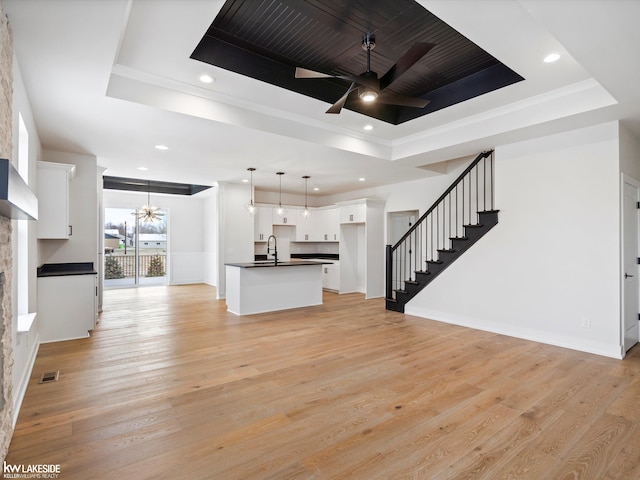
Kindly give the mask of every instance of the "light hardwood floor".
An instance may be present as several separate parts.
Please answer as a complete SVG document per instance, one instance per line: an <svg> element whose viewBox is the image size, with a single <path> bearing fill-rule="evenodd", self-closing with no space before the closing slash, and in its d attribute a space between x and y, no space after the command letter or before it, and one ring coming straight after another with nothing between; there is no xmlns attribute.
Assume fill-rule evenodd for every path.
<svg viewBox="0 0 640 480"><path fill-rule="evenodd" d="M6 463L14 464L61 464L61 479L369 479L640 479L640 350L635 348L621 361L435 322L384 310L383 299L365 300L362 295L324 293L325 305L275 313L240 317L227 313L212 287L197 285L106 291L102 320L90 339L41 345ZM58 383L37 384L40 374L54 370L61 371Z"/></svg>

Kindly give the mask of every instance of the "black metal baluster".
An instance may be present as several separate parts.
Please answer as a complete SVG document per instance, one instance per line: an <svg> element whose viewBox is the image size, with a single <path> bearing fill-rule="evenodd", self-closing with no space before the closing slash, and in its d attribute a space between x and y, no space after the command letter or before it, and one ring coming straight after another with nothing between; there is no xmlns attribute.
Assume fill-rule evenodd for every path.
<svg viewBox="0 0 640 480"><path fill-rule="evenodd" d="M455 204L456 212L455 216L456 222L456 237L459 237L459 230L458 211L458 186L457 183L455 189L456 195L456 199Z"/></svg>
<svg viewBox="0 0 640 480"><path fill-rule="evenodd" d="M452 235L451 222L452 215L451 217L451 193L449 196L449 216L448 214L449 220L449 237L453 236Z"/></svg>
<svg viewBox="0 0 640 480"><path fill-rule="evenodd" d="M491 209L493 212L494 208L494 153L492 150L490 157L490 161L491 173L490 177L491 187Z"/></svg>

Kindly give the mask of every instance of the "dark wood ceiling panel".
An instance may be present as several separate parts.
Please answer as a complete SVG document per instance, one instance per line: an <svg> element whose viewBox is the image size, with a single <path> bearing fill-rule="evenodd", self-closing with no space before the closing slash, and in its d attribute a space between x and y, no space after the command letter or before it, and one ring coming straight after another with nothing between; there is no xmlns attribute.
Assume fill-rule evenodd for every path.
<svg viewBox="0 0 640 480"><path fill-rule="evenodd" d="M210 188L210 186L197 185L193 184L184 184L172 182L109 176L103 176L103 188L116 190L133 191L153 193L161 193L177 195L185 195L190 196Z"/></svg>
<svg viewBox="0 0 640 480"><path fill-rule="evenodd" d="M294 79L295 66L335 75L359 76L366 71L367 61L366 51L362 49L362 37L368 33L374 34L376 43L371 55L371 69L380 78L417 42L432 43L436 46L388 87L391 93L431 100L426 108L402 107L386 105L363 106L355 93L349 96L345 108L397 124L524 79L413 0L227 0L191 56L196 59L331 103L342 96L351 82L337 79ZM470 78L482 78L481 89L464 80Z"/></svg>

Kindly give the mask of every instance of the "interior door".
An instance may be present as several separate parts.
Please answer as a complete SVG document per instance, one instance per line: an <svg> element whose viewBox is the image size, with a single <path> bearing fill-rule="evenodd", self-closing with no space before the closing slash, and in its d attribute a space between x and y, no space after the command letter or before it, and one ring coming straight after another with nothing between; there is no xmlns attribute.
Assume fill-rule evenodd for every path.
<svg viewBox="0 0 640 480"><path fill-rule="evenodd" d="M624 181L623 186L623 291L623 318L624 350L628 350L639 341L639 314L640 310L639 301L638 263L638 232L639 220L637 204L640 199L639 188L631 183Z"/></svg>

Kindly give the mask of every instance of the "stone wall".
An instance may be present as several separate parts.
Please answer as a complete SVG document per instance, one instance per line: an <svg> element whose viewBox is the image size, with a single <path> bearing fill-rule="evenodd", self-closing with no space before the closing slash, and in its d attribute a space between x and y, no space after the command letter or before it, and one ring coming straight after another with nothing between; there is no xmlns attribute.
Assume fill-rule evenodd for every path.
<svg viewBox="0 0 640 480"><path fill-rule="evenodd" d="M12 372L13 359L12 346L12 320L13 312L11 299L12 285L12 225L10 220L4 217L0 217L0 272L4 272L5 279L4 292L0 309L2 316L0 331L2 357L0 386L1 390L0 433L0 457L2 462L6 456L13 431ZM12 138L13 56L13 50L12 37L8 21L3 9L2 0L0 0L0 158L6 158L12 160Z"/></svg>

